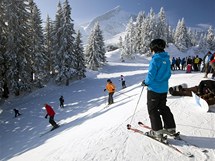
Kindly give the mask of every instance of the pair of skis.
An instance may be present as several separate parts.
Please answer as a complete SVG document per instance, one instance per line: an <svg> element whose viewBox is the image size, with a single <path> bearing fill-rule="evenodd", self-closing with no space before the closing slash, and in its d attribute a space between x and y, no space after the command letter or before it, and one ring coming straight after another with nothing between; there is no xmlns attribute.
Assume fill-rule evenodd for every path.
<svg viewBox="0 0 215 161"><path fill-rule="evenodd" d="M50 130L46 131L42 133L41 132L39 136L41 137L47 134L52 131L53 131L63 125L59 125L56 127L54 127Z"/></svg>
<svg viewBox="0 0 215 161"><path fill-rule="evenodd" d="M166 140L164 141L157 140L157 139L147 134L147 132L144 132L136 128L133 128L130 124L127 125L127 129L132 131L143 135L149 137L149 138L154 140L171 149L187 157L194 157L193 153L187 152L182 151L172 144L168 143L167 138L167 136L165 136ZM179 132L173 135L167 134L169 136L175 139L176 140L182 141L185 145L190 146L194 146L192 147L200 148L196 145L194 145L189 143L185 140L180 137L180 133ZM141 122L138 122L138 124L139 126L149 130L151 130L151 127L150 127L146 125ZM209 152L206 150L201 151L204 153Z"/></svg>

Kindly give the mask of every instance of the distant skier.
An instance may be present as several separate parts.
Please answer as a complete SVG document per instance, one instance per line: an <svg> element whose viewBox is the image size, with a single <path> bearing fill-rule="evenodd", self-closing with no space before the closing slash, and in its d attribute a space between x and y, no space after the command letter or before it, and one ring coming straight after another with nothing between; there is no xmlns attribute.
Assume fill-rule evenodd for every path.
<svg viewBox="0 0 215 161"><path fill-rule="evenodd" d="M120 80L122 84L122 89L126 88L125 79L125 78L122 74L120 77Z"/></svg>
<svg viewBox="0 0 215 161"><path fill-rule="evenodd" d="M107 81L106 88L103 90L106 91L106 89L109 93L108 100L108 105L113 104L114 103L113 99L113 95L115 91L115 86L109 78Z"/></svg>
<svg viewBox="0 0 215 161"><path fill-rule="evenodd" d="M62 95L59 99L60 103L60 107L63 108L64 106L64 99Z"/></svg>
<svg viewBox="0 0 215 161"><path fill-rule="evenodd" d="M51 106L47 104L45 104L45 108L47 112L46 117L45 115L46 120L49 115L49 123L54 127L50 130L53 130L58 127L60 126L54 121L55 112Z"/></svg>
<svg viewBox="0 0 215 161"><path fill-rule="evenodd" d="M148 111L150 119L151 125L152 130L147 133L151 136L160 141L164 141L163 135L164 133L168 133L175 134L176 132L176 126L175 121L173 115L170 110L170 109L166 104L167 100L168 84L169 79L171 75L171 66L168 53L164 51L165 46L166 48L166 43L164 40L160 39L154 39L150 44L150 49L153 55L149 65L149 69L146 78L142 83L144 85L148 87L147 96L147 101ZM164 125L163 127L162 123L163 121Z"/></svg>
<svg viewBox="0 0 215 161"><path fill-rule="evenodd" d="M20 115L19 110L15 109L13 109L15 113L15 117L22 115L21 114Z"/></svg>
<svg viewBox="0 0 215 161"><path fill-rule="evenodd" d="M203 61L204 59L204 66L205 74L204 78L208 78L208 73L209 73L211 68L210 63L210 61L212 54L209 50L208 53L204 56Z"/></svg>

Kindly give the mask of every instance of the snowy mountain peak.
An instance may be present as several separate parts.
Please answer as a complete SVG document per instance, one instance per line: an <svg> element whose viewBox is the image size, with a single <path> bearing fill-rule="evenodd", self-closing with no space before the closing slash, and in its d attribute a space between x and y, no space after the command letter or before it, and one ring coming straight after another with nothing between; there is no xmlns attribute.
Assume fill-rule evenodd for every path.
<svg viewBox="0 0 215 161"><path fill-rule="evenodd" d="M93 28L95 23L98 22L100 26L102 31L103 31L103 35L105 39L107 39L111 38L115 35L120 33L124 31L127 24L130 18L133 17L132 14L126 12L122 10L120 6L117 6L111 10L101 15L94 18L87 26L83 27L83 28L86 33L86 35L89 35L90 32Z"/></svg>

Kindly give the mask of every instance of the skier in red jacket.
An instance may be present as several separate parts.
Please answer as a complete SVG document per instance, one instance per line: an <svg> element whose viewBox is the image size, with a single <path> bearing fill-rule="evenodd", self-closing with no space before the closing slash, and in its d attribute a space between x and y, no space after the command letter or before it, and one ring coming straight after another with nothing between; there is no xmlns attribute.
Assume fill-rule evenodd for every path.
<svg viewBox="0 0 215 161"><path fill-rule="evenodd" d="M45 108L47 112L46 117L45 115L46 120L49 115L49 123L53 126L52 130L53 130L58 127L60 126L57 124L56 123L54 120L55 112L51 106L47 104L45 104Z"/></svg>

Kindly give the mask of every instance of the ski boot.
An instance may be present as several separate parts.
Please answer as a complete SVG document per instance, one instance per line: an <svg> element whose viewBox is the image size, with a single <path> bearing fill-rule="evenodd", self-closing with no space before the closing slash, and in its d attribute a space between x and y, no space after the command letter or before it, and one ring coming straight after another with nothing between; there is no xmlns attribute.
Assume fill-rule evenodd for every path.
<svg viewBox="0 0 215 161"><path fill-rule="evenodd" d="M174 138L175 139L180 140L180 132L176 132L176 129L174 128L170 128L168 129L163 129L163 133L168 135Z"/></svg>
<svg viewBox="0 0 215 161"><path fill-rule="evenodd" d="M53 126L51 130L52 131L60 126L57 124Z"/></svg>
<svg viewBox="0 0 215 161"><path fill-rule="evenodd" d="M145 135L146 135L152 138L164 143L167 144L167 136L163 136L163 130L153 131L155 130L150 130L150 131L145 133Z"/></svg>

